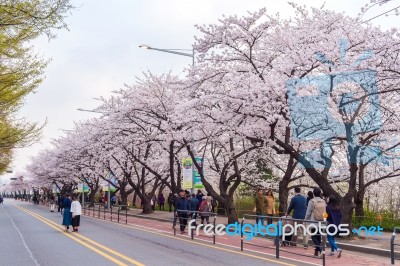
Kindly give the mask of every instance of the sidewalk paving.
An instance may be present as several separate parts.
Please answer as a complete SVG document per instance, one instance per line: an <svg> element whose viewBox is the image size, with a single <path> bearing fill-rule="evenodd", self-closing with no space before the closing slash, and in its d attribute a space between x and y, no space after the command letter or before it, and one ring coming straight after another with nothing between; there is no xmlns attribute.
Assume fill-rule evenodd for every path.
<svg viewBox="0 0 400 266"><path fill-rule="evenodd" d="M390 250L390 241L392 234L391 232L383 232L383 236L373 236L359 237L355 236L343 238L337 238L338 245L342 244L340 243L359 246L379 249ZM128 214L146 218L156 219L162 221L168 222L168 221L172 223L173 217L173 212L163 211L159 211L157 210L150 214L143 214L141 209L136 208L132 208L128 210ZM228 224L228 220L227 217L217 215L216 224ZM400 235L398 240L400 243ZM122 211L123 214L126 211ZM210 220L211 223L211 217Z"/></svg>
<svg viewBox="0 0 400 266"><path fill-rule="evenodd" d="M121 211L120 224L126 224L130 227L135 228L153 233L174 236L174 232L172 226L173 212L154 211L155 213L143 215L141 209L130 209L128 212L129 215L125 221L125 211ZM368 265L372 266L379 265L391 265L389 256L377 256L372 253L366 254L367 253L354 252L344 249L340 259L335 256L326 256L326 265ZM295 262L296 265L322 265L322 260L313 256L313 248L309 247L306 251L300 244L296 247L280 247L280 257L289 259ZM275 248L272 239L258 237L244 243L244 252L257 255L263 255L271 258L275 258ZM240 246L241 238L238 236L218 236L216 239L216 246L232 248L240 251ZM110 212L104 212L104 209L100 208L100 216L98 212L98 206L95 211L86 209L85 212L87 217L91 217L95 219L105 220L109 222L117 222L117 213L114 208L112 218ZM185 234L181 235L178 228L175 238L181 238L186 241L202 242L209 243L211 246L214 240L208 236L200 235L191 240L186 229ZM383 237L378 237L374 240L369 239L368 242L374 243L374 241L382 243L390 239L390 233L385 233ZM364 246L368 245L365 239L344 239L343 243L348 242L359 244ZM227 217L217 217L216 223L227 224Z"/></svg>
<svg viewBox="0 0 400 266"><path fill-rule="evenodd" d="M137 227L141 230L169 235L173 235L172 224L173 213L157 211L151 214L143 215L140 209L131 209L128 213L133 216L128 216L127 222L128 226ZM391 265L389 257L374 256L373 254L367 254L349 251L344 249L341 259L334 256L326 256L326 265L369 265L373 266L378 265ZM280 248L280 257L290 259L296 262L296 265L304 265L304 263L311 265L322 265L322 260L313 256L313 248L310 247L306 250L300 245L296 247L289 246ZM275 258L275 247L272 239L258 237L244 243L244 252L267 256L271 258ZM240 236L216 236L216 246L229 247L240 251L240 246L241 240ZM203 241L212 244L213 239L200 233L198 236L194 236L194 240L189 240L194 242ZM184 235L179 233L178 223L176 237L184 239L191 239L188 235L187 228ZM100 212L100 219L111 220L110 213ZM227 217L217 217L216 223L227 223ZM123 215L120 219L120 223L125 224L125 211L123 211ZM95 218L99 217L97 208L94 213ZM91 211L87 215L93 218L93 212ZM113 221L116 221L115 212L113 212ZM143 219L143 217L150 218L152 219Z"/></svg>

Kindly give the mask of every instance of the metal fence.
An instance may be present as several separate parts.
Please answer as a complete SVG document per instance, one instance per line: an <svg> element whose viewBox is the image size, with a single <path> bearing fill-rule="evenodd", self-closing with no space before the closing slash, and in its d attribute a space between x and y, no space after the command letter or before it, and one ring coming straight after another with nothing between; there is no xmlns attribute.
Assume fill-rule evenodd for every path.
<svg viewBox="0 0 400 266"><path fill-rule="evenodd" d="M400 233L400 227L395 227L393 231L393 232L390 243L391 253L391 265L393 265L395 264L395 260L400 260L400 258L395 256L395 246L400 246L400 244L396 244L395 242L395 238L397 233Z"/></svg>
<svg viewBox="0 0 400 266"><path fill-rule="evenodd" d="M192 240L194 239L194 231L198 232L198 230L197 230L201 224L205 221L208 225L209 223L209 219L212 218L212 233L213 233L211 237L213 240L213 244L217 243L216 242L216 236L215 232L216 226L216 220L217 216L215 213L211 212L187 211L189 210L177 210L174 213L173 226L172 226L174 233L175 236L176 234L176 227L178 219L179 221L179 225L183 225L188 226L191 222L193 219L195 224L194 228L190 227L191 228L189 232ZM199 218L202 220L201 223L197 224L197 222ZM209 217L206 220L205 217ZM204 235L206 237L210 237L205 235ZM205 214L206 215L201 215L201 214Z"/></svg>
<svg viewBox="0 0 400 266"><path fill-rule="evenodd" d="M296 252L285 249L281 249L281 247L286 246L296 246L301 243L299 243L291 238L289 239L282 239L282 232L279 231L284 224L294 224L295 221L305 226L309 224L316 224L320 223L326 227L326 221L316 221L297 219L264 215L244 214L241 223L241 250L244 251L244 245L256 246L261 248L274 249L275 251L275 256L279 259L281 252L284 252L301 256L319 259L323 260L322 261L322 265L326 266L326 257L325 253L326 241L326 234L320 235L321 241L320 245L314 245L316 244L309 245L307 240L307 246L319 247L321 254L320 256L313 256L305 254L301 252ZM274 244L273 248L267 245L260 245L245 241L243 229L245 224L246 219L255 219L256 221L265 220L269 221L269 224L273 223L278 230L278 232L270 231L268 230L271 236L265 233L265 238L270 238ZM325 233L324 229L322 233ZM302 237L305 237L304 233Z"/></svg>

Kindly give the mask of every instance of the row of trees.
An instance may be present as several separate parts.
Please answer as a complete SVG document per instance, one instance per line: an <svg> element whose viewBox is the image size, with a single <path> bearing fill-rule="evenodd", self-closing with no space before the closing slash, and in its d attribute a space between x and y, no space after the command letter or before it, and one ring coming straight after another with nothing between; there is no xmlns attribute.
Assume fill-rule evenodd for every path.
<svg viewBox="0 0 400 266"><path fill-rule="evenodd" d="M76 124L73 131L54 141L54 147L40 153L33 161L28 170L35 183L44 186L58 185L63 190L71 190L79 180L87 182L93 194L98 189L100 180L108 180L110 173L117 177L117 187L124 203L132 192L144 202L143 212L151 212L150 199L155 192L167 188L175 193L181 186L181 158L202 156L205 164L195 163L207 193L217 200L232 222L238 218L232 210L234 195L240 184L247 184L253 186L266 185L265 172L272 171L274 177L278 179L280 211L286 211L289 189L298 186L319 186L326 195L335 195L342 204L344 222L350 223L354 207L359 217L363 214L365 194L369 187L383 180L397 177L400 173L396 147L400 144L398 136L399 112L396 107L399 99L400 66L399 62L400 36L398 29L384 31L360 20L324 9L307 9L293 4L296 15L288 20L269 14L264 8L241 18L234 16L221 18L217 24L197 27L202 37L196 37L195 49L197 65L187 70L186 78L178 78L169 73L158 76L147 72L132 85L115 92L112 97L105 99L95 111L101 113L101 117Z"/></svg>
<svg viewBox="0 0 400 266"><path fill-rule="evenodd" d="M33 47L29 45L31 41L44 34L50 39L55 37L54 30L66 28L65 17L72 7L68 0L1 0L0 3L0 173L6 171L12 159L13 149L27 146L38 140L43 125L36 123L29 122L17 117L16 113L24 103L24 98L30 93L34 92L40 84L43 78L43 73L48 61L43 59L33 51Z"/></svg>

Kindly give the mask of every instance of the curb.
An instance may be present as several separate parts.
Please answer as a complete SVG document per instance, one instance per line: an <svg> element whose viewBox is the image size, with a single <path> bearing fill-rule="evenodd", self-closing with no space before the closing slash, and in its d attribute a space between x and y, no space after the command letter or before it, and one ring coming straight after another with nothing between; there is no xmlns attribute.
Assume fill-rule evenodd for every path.
<svg viewBox="0 0 400 266"><path fill-rule="evenodd" d="M357 245L339 242L337 242L337 243L343 251L349 250L347 251L352 251L374 255L391 258L390 257L391 255L391 251L387 249L374 248ZM395 257L400 258L400 252L395 251ZM329 247L329 243L327 243L327 247Z"/></svg>
<svg viewBox="0 0 400 266"><path fill-rule="evenodd" d="M388 249L384 249L367 247L363 246L345 243L341 242L337 242L338 245L345 251L347 250L361 253L365 253L384 257L389 257L390 259L391 251ZM140 218L144 219L155 220L163 222L172 222L172 220L160 218L150 217L142 215L128 214L128 216ZM395 257L400 258L400 252L395 251ZM328 241L327 243L327 247L330 247Z"/></svg>

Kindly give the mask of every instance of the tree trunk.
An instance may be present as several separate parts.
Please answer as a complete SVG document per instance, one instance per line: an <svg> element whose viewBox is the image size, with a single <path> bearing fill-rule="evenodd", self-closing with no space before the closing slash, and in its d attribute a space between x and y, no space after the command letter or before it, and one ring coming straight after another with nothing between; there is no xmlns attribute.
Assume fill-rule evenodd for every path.
<svg viewBox="0 0 400 266"><path fill-rule="evenodd" d="M364 190L356 193L354 200L355 206L355 216L358 217L363 217L364 215L364 194L365 196Z"/></svg>
<svg viewBox="0 0 400 266"><path fill-rule="evenodd" d="M279 182L279 213L286 213L288 206L288 196L289 192L288 185L288 180L287 180L284 179Z"/></svg>
<svg viewBox="0 0 400 266"><path fill-rule="evenodd" d="M143 209L142 213L145 214L149 214L153 212L152 210L151 203L151 197L148 197L144 196L143 199Z"/></svg>
<svg viewBox="0 0 400 266"><path fill-rule="evenodd" d="M95 203L95 196L96 192L95 190L91 190L89 194L89 200L90 204L89 207L93 207Z"/></svg>
<svg viewBox="0 0 400 266"><path fill-rule="evenodd" d="M136 207L137 194L135 190L133 197L132 203L132 207Z"/></svg>
<svg viewBox="0 0 400 266"><path fill-rule="evenodd" d="M364 207L365 187L364 188L365 184L364 173L365 165L361 164L359 167L358 172L358 185L359 189L355 194L354 200L355 206L355 216L359 216L356 218L362 218L364 215Z"/></svg>
<svg viewBox="0 0 400 266"><path fill-rule="evenodd" d="M121 186L120 193L121 199L123 207L120 208L123 210L124 210L128 207L126 207L128 204L127 205L128 201L128 195L125 190L125 186L123 189Z"/></svg>
<svg viewBox="0 0 400 266"><path fill-rule="evenodd" d="M238 221L238 216L236 212L233 207L233 197L229 198L231 199L225 197L223 201L218 201L218 214L221 215L227 216L228 220L228 224L234 223Z"/></svg>

